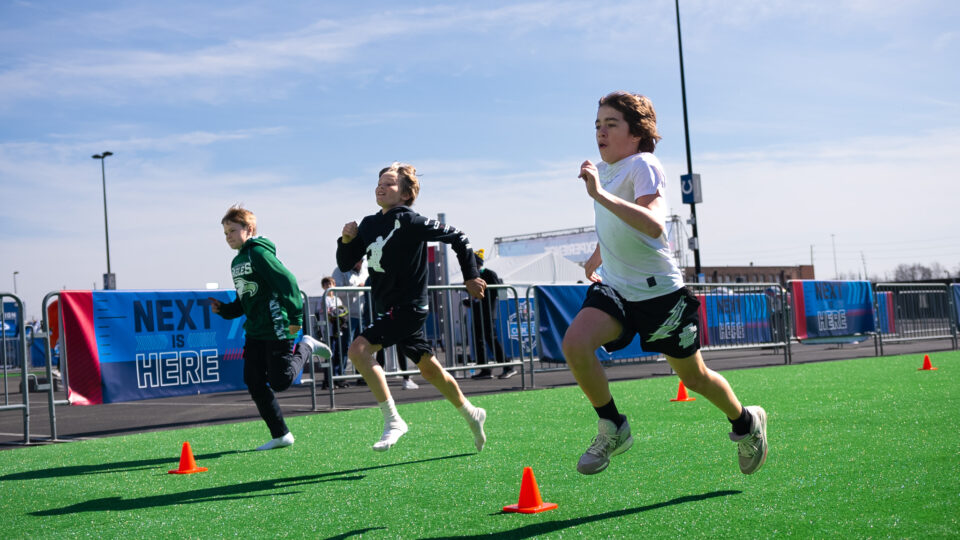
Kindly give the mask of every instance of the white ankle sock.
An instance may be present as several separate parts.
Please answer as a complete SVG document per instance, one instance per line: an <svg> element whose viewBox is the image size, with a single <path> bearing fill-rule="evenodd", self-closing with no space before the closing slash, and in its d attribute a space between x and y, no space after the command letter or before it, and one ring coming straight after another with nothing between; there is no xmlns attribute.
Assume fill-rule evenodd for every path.
<svg viewBox="0 0 960 540"><path fill-rule="evenodd" d="M456 409L466 418L470 419L473 412L475 408L469 401L465 399L464 404L460 407Z"/></svg>

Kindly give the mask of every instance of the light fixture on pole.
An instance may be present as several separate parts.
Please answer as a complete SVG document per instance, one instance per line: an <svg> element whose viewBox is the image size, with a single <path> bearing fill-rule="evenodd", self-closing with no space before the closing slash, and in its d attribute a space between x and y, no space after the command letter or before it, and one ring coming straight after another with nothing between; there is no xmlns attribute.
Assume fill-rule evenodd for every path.
<svg viewBox="0 0 960 540"><path fill-rule="evenodd" d="M103 289L110 290L116 289L116 281L115 276L111 271L109 241L109 233L107 213L107 203L105 179L105 168L104 161L106 157L113 155L113 152L105 151L100 154L96 154L90 157L100 160L101 164L104 214L106 249L107 272L104 274Z"/></svg>

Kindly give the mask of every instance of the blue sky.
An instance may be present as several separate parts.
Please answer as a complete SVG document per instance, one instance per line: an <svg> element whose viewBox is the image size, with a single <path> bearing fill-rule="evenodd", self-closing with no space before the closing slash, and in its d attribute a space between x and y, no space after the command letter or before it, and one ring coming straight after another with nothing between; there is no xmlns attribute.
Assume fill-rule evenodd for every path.
<svg viewBox="0 0 960 540"><path fill-rule="evenodd" d="M598 159L593 133L597 98L618 88L643 93L654 101L663 138L656 152L668 170L671 208L686 220L690 210L679 202L679 176L686 171L674 3L668 0L623 2L216 2L57 2L3 1L0 7L0 290L13 291L13 271L29 314L38 314L44 293L63 288L99 288L106 267L100 165L89 156L106 150L111 265L121 289L203 288L208 281L230 287L228 265L233 253L223 240L219 219L229 205L241 202L258 214L261 233L278 243L280 257L309 289L334 267L335 241L344 223L374 212L375 172L395 159L415 163L422 176L422 194L414 208L427 216L445 212L450 223L467 231L475 247L491 248L495 237L592 225L592 206L576 173L582 159ZM703 265L815 264L819 278L831 279L838 272L882 277L900 263L939 264L953 275L960 271L956 176L960 166L960 4L953 1L696 1L680 1L692 160L703 181L704 201L698 208Z"/></svg>

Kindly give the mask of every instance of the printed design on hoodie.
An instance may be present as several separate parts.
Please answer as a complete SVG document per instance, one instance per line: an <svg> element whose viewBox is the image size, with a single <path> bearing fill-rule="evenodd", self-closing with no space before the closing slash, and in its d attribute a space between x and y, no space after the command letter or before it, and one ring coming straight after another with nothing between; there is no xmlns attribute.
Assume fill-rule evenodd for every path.
<svg viewBox="0 0 960 540"><path fill-rule="evenodd" d="M401 226L399 218L394 221L394 227L386 237L378 236L375 241L370 244L367 249L368 267L371 270L383 273L384 271L380 264L385 245L393 235Z"/></svg>
<svg viewBox="0 0 960 540"><path fill-rule="evenodd" d="M234 277L234 284L239 298L243 298L244 294L248 294L252 297L255 296L258 291L258 284L255 282L246 280L241 277Z"/></svg>

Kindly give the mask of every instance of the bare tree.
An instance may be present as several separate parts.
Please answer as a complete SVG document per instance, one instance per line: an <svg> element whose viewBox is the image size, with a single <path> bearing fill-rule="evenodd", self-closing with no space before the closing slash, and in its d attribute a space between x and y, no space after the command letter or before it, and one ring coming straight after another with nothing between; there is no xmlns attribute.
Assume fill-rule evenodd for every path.
<svg viewBox="0 0 960 540"><path fill-rule="evenodd" d="M898 282L907 282L933 279L935 277L933 271L929 268L921 264L916 263L911 265L905 264L898 265L894 270L894 280Z"/></svg>

